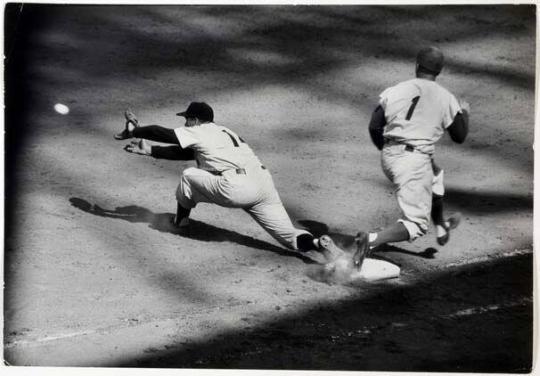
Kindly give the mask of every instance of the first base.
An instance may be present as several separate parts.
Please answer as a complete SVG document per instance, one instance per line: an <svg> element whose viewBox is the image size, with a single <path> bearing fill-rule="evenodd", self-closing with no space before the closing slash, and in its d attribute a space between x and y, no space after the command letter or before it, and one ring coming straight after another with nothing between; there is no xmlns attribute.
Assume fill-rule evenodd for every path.
<svg viewBox="0 0 540 376"><path fill-rule="evenodd" d="M362 267L360 271L356 271L351 274L351 280L356 280L360 279L372 281L388 279L395 278L399 277L400 273L400 268L396 265L386 261L378 259L366 258L363 262Z"/></svg>

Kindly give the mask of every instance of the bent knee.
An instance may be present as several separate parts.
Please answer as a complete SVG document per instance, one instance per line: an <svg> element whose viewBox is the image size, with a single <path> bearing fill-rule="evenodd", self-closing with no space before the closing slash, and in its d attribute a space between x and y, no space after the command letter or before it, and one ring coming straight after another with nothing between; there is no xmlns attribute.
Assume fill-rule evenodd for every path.
<svg viewBox="0 0 540 376"><path fill-rule="evenodd" d="M200 173L200 169L199 169L195 167L191 167L184 169L182 172L182 177L183 179L192 176L196 175Z"/></svg>
<svg viewBox="0 0 540 376"><path fill-rule="evenodd" d="M407 230L409 234L409 241L411 242L422 236L423 236L427 233L428 229L427 221L426 223L419 223L404 219L399 219L398 222L402 223L405 227Z"/></svg>

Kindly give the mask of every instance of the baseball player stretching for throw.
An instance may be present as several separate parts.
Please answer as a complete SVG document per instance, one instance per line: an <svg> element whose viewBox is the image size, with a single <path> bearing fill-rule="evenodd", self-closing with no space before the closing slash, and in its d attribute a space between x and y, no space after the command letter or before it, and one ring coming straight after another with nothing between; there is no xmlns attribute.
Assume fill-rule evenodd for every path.
<svg viewBox="0 0 540 376"><path fill-rule="evenodd" d="M382 153L382 168L387 177L395 184L398 203L403 216L394 224L378 232L368 233L369 246L366 252L357 251L354 257L355 264L360 265L369 250L381 244L404 241L411 241L427 233L430 215L436 226L438 244L445 245L449 238L449 232L459 224L459 214L445 220L443 216L443 197L444 193L443 172L433 161L434 145L447 129L452 140L457 143L463 143L468 133L468 121L469 105L465 102L460 103L450 92L434 81L442 69L444 57L441 51L435 47L427 47L418 52L416 64L416 78L398 84L383 91L380 97L379 104L372 114L369 129L372 141Z"/></svg>
<svg viewBox="0 0 540 376"><path fill-rule="evenodd" d="M189 226L190 211L199 203L213 203L224 207L241 208L248 212L270 235L287 248L303 252L314 250L321 252L329 263L343 253L327 234L317 238L308 232L294 227L282 203L269 172L245 141L231 130L213 122L214 115L211 107L203 102L192 102L185 111L176 115L185 117L185 127L170 129L155 125L140 127L134 113L126 111L126 129L114 137L119 140L135 137L142 140L133 142L124 149L129 152L164 159L179 160L195 160L198 167L191 167L184 170L176 192L177 206L177 215L171 220L175 226L185 229ZM174 145L164 146L150 146L143 139Z"/></svg>

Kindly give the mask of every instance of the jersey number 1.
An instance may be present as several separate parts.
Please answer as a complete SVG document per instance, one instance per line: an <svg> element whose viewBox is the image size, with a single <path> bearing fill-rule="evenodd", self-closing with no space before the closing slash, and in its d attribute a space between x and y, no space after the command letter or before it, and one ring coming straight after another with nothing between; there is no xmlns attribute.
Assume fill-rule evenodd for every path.
<svg viewBox="0 0 540 376"><path fill-rule="evenodd" d="M405 119L408 120L410 120L413 114L415 108L420 98L420 96L417 96L412 99L412 101L411 106L410 106Z"/></svg>
<svg viewBox="0 0 540 376"><path fill-rule="evenodd" d="M229 136L232 142L235 147L239 147L239 144L235 137L231 134L225 130L221 130ZM240 142L244 143L244 141L240 136L239 138Z"/></svg>

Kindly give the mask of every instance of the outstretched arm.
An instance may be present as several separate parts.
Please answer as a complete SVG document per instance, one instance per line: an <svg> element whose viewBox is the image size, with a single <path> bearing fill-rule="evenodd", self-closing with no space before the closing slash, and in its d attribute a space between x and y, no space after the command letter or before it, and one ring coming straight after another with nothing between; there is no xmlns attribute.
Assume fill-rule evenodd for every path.
<svg viewBox="0 0 540 376"><path fill-rule="evenodd" d="M135 115L129 108L124 114L126 119L125 128L123 131L113 136L117 140L123 140L135 137L138 138L159 142L180 145L176 136L174 130L157 125L152 125L141 127Z"/></svg>
<svg viewBox="0 0 540 376"><path fill-rule="evenodd" d="M183 149L175 145L169 146L151 146L151 156L157 159L180 160L195 160L193 149Z"/></svg>
<svg viewBox="0 0 540 376"><path fill-rule="evenodd" d="M131 153L148 156L151 156L157 159L178 160L194 160L194 151L191 149L183 149L176 145L164 146L150 146L143 138L139 141L133 141L129 144L124 147L124 150Z"/></svg>
<svg viewBox="0 0 540 376"><path fill-rule="evenodd" d="M134 128L131 132L131 136L136 138L140 138L153 141L172 144L180 145L175 133L174 130L157 125L147 125L149 126L138 127Z"/></svg>
<svg viewBox="0 0 540 376"><path fill-rule="evenodd" d="M371 118L369 125L369 130L372 142L380 150L382 150L384 143L384 139L383 135L384 131L384 127L386 124L386 120L383 108L379 105L374 111Z"/></svg>

